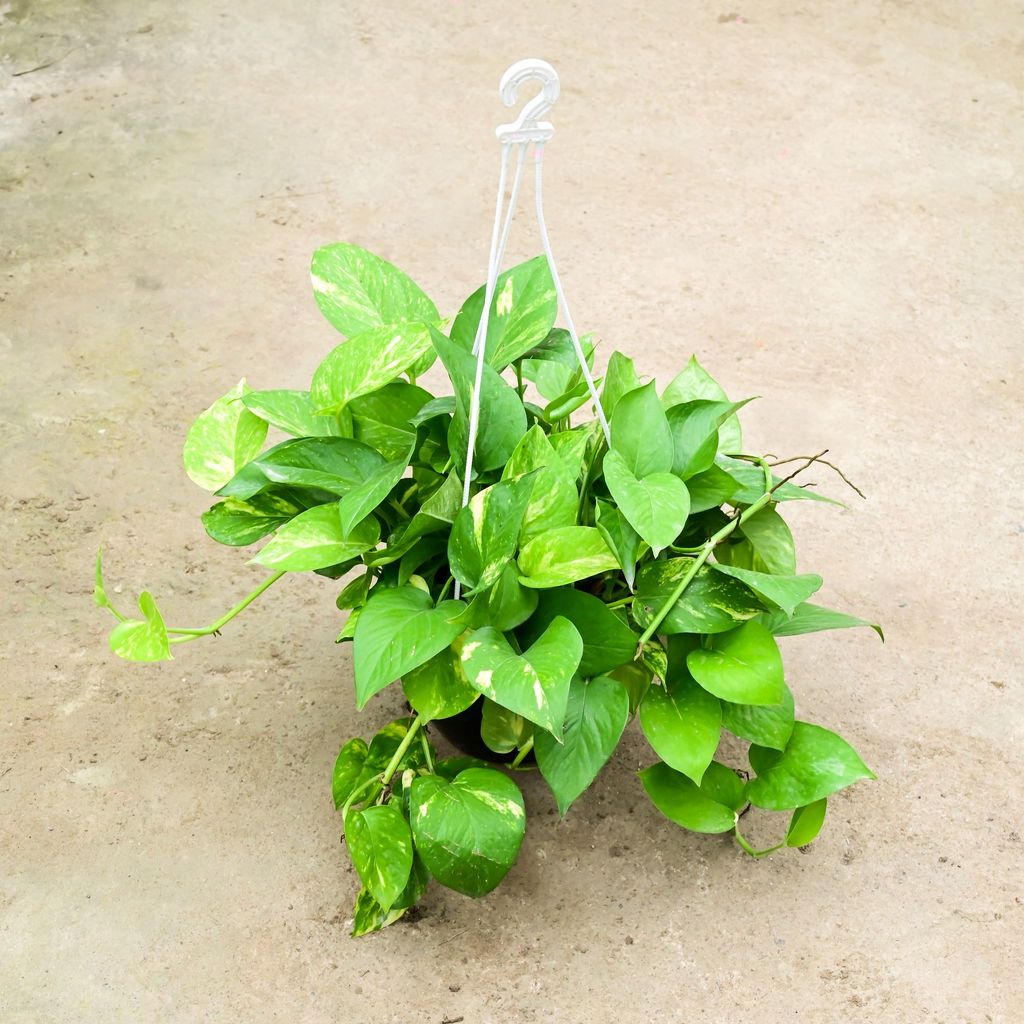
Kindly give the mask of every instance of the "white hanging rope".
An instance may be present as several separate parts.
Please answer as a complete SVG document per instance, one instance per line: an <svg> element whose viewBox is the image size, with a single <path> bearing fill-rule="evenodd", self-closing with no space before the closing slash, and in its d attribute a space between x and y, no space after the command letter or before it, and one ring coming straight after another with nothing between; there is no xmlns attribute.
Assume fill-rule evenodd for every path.
<svg viewBox="0 0 1024 1024"><path fill-rule="evenodd" d="M534 158L535 162L535 188L536 210L539 231L561 311L563 316L582 372L607 444L611 446L610 429L570 312L556 267L544 218L542 190L542 171L545 142L541 141L535 144Z"/></svg>
<svg viewBox="0 0 1024 1024"><path fill-rule="evenodd" d="M543 212L542 175L544 144L554 131L551 124L537 121L558 97L558 75L543 61L525 60L509 68L502 80L501 96L507 105L513 105L517 85L532 78L543 81L544 102L533 101L524 108L515 124L502 126L497 130L501 144L501 159L495 215L490 242L483 304L472 350L476 360L474 384L471 395L462 503L463 508L469 503L474 458L481 411L481 392L491 305L501 264L503 260L520 189L527 149L534 145L536 217L546 259L555 289L559 308L565 321L570 338L606 441L611 446L610 429L558 275ZM504 209L509 151L512 144L518 145L517 161L508 209ZM458 599L461 592L460 582L455 580L454 597Z"/></svg>

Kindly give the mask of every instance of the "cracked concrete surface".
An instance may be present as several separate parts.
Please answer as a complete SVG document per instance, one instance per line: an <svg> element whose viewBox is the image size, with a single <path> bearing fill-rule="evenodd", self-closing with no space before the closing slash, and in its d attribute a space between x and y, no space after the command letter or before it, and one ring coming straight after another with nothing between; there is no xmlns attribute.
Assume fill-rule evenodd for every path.
<svg viewBox="0 0 1024 1024"><path fill-rule="evenodd" d="M19 0L0 19L0 304L4 540L0 768L0 1018L7 1024L223 1022L753 1022L1011 1024L1024 1008L1019 752L1024 698L1019 631L1022 558L1021 105L1024 12L997 0L716 5L385 3ZM351 239L396 260L450 313L482 278L496 169L497 79L509 62L534 52L554 62L564 79L546 181L550 228L577 321L666 381L694 350L734 396L762 395L745 413L750 445L784 455L829 449L869 500L790 509L803 569L825 575L823 601L885 623L885 647L868 630L787 640L783 651L802 717L842 730L880 775L835 799L823 837L809 852L748 861L724 840L679 832L646 804L633 773L648 755L635 727L596 785L561 822L540 779L525 781L530 826L520 861L501 889L479 903L434 887L418 920L358 942L346 936L355 885L329 799L328 774L340 742L397 714L396 694L355 715L349 652L330 643L339 621L328 581L290 579L224 633L158 667L131 667L105 653L106 620L89 603L92 556L104 544L109 584L130 596L146 585L177 620L210 620L259 578L242 554L208 542L197 519L205 500L180 471L180 443L191 416L245 374L255 386L302 386L334 340L310 296L307 258L319 243ZM513 233L513 259L539 249L525 216Z"/></svg>

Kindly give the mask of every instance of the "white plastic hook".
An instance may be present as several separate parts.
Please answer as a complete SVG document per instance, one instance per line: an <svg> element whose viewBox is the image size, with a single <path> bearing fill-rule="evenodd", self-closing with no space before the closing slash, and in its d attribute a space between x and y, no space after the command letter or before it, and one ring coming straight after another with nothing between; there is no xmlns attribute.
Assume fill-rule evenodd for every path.
<svg viewBox="0 0 1024 1024"><path fill-rule="evenodd" d="M548 112L559 97L560 89L558 74L550 64L538 58L528 58L516 62L507 69L500 82L499 94L502 101L508 107L515 106L519 87L530 80L540 82L540 92L525 104L514 122L498 126L496 133L499 140L504 144L533 142L544 143L553 136L554 128L550 122L540 120Z"/></svg>

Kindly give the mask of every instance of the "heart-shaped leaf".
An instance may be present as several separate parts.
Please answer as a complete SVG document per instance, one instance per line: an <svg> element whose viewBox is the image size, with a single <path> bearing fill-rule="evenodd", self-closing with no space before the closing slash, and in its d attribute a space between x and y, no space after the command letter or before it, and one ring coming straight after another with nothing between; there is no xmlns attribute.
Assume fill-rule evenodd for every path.
<svg viewBox="0 0 1024 1024"><path fill-rule="evenodd" d="M677 477L667 472L654 472L642 478L635 476L617 450L607 452L604 461L604 477L609 490L625 517L642 539L650 545L656 555L675 540L683 528L689 515L690 501L686 485Z"/></svg>
<svg viewBox="0 0 1024 1024"><path fill-rule="evenodd" d="M785 841L787 846L794 847L800 847L808 845L817 837L823 825L827 808L827 799L823 798L811 804L795 809L792 814Z"/></svg>
<svg viewBox="0 0 1024 1024"><path fill-rule="evenodd" d="M708 691L721 699L737 703L761 705L774 705L782 702L785 690L782 662L777 643L765 627L755 622L748 622L734 630L713 636L710 647L693 649L687 656L687 665L695 680Z"/></svg>
<svg viewBox="0 0 1024 1024"><path fill-rule="evenodd" d="M373 328L358 334L334 348L321 363L315 372L311 383L310 394L316 413L321 415L337 413L346 408L353 399L370 394L385 386L407 371L431 349L430 327L423 323L404 323Z"/></svg>
<svg viewBox="0 0 1024 1024"><path fill-rule="evenodd" d="M539 769L555 796L560 814L564 815L576 798L586 790L614 751L629 719L630 710L628 693L622 684L607 676L597 676L588 681L578 676L571 682L561 744L547 732L536 733L535 749Z"/></svg>
<svg viewBox="0 0 1024 1024"><path fill-rule="evenodd" d="M685 670L668 673L670 677L663 686L653 685L649 687L639 709L639 716L643 730L654 751L672 768L690 778L699 786L718 746L722 719L721 705L718 699L700 687Z"/></svg>
<svg viewBox="0 0 1024 1024"><path fill-rule="evenodd" d="M762 615L758 619L776 636L784 636L799 635L826 630L857 627L868 627L874 630L884 642L884 636L881 626L853 616L808 603L797 606L790 618L781 612Z"/></svg>
<svg viewBox="0 0 1024 1024"><path fill-rule="evenodd" d="M557 617L523 654L518 654L501 633L491 627L474 630L465 641L461 654L464 670L471 685L486 697L560 737L566 709L570 681L580 662L583 646L579 633L568 619Z"/></svg>
<svg viewBox="0 0 1024 1024"><path fill-rule="evenodd" d="M405 457L384 464L368 475L364 481L343 496L338 504L340 522L343 535L347 537L357 524L361 523L387 496L403 477L408 466L411 453L407 452Z"/></svg>
<svg viewBox="0 0 1024 1024"><path fill-rule="evenodd" d="M416 321L438 321L439 313L433 303L409 277L389 262L361 247L345 243L336 243L318 249L314 254L311 266L311 279L317 304L330 323L344 335L351 337L373 328Z"/></svg>
<svg viewBox="0 0 1024 1024"><path fill-rule="evenodd" d="M734 773L723 765L712 761L701 787L661 761L639 773L644 788L657 809L670 820L689 830L704 833L719 833L733 830L737 819L737 808L722 802L729 787L718 778L720 771L729 772L738 783ZM742 786L739 786L740 798L742 807Z"/></svg>
<svg viewBox="0 0 1024 1024"><path fill-rule="evenodd" d="M216 492L221 496L248 500L274 484L313 488L341 496L356 487L370 474L385 463L380 454L361 442L344 437L316 437L285 441L252 460Z"/></svg>
<svg viewBox="0 0 1024 1024"><path fill-rule="evenodd" d="M507 754L524 744L534 733L534 725L522 716L484 697L482 707L480 733L482 741L491 750L500 754Z"/></svg>
<svg viewBox="0 0 1024 1024"><path fill-rule="evenodd" d="M528 645L536 641L556 617L563 616L574 624L583 642L583 652L578 671L582 676L590 677L602 674L633 660L639 636L621 618L598 598L585 592L567 586L555 589L541 591L535 612L519 630L518 635L521 644Z"/></svg>
<svg viewBox="0 0 1024 1024"><path fill-rule="evenodd" d="M672 468L673 439L668 420L657 395L655 381L622 395L616 404L610 420L612 450L618 454L629 473L638 478L643 478L655 473L668 473Z"/></svg>
<svg viewBox="0 0 1024 1024"><path fill-rule="evenodd" d="M219 543L232 546L245 546L255 542L304 511L305 506L298 504L294 492L284 488L268 489L246 501L234 498L229 498L214 505L202 515L202 521L208 535Z"/></svg>
<svg viewBox="0 0 1024 1024"><path fill-rule="evenodd" d="M701 366L694 355L687 366L668 386L662 396L662 404L667 409L680 404L700 399L705 400L728 402L728 398L724 390ZM723 452L739 452L743 450L739 419L733 414L723 422L719 429L719 450Z"/></svg>
<svg viewBox="0 0 1024 1024"><path fill-rule="evenodd" d="M534 537L550 529L575 525L577 516L579 496L573 476L540 427L535 425L522 438L506 464L502 476L503 481L516 480L530 473L533 483L520 534L520 542L524 544Z"/></svg>
<svg viewBox="0 0 1024 1024"><path fill-rule="evenodd" d="M618 351L612 353L609 359L603 387L600 395L603 409L607 417L612 417L619 402L623 396L640 388L642 383L635 368L633 360Z"/></svg>
<svg viewBox="0 0 1024 1024"><path fill-rule="evenodd" d="M719 428L739 409L750 400L734 403L719 401L697 400L670 407L666 413L673 439L673 455L672 472L686 480L712 468L719 447Z"/></svg>
<svg viewBox="0 0 1024 1024"><path fill-rule="evenodd" d="M515 862L525 833L525 809L519 789L511 779L497 771L486 768L470 768L463 771L451 782L433 774L414 779L411 792L412 830L417 851L431 874L446 887L473 897L485 895L497 886Z"/></svg>
<svg viewBox="0 0 1024 1024"><path fill-rule="evenodd" d="M526 412L518 395L491 366L484 364L481 381L481 409L485 411L480 420L474 455L474 465L478 473L504 465L527 429ZM461 471L466 461L471 401L476 375L476 360L469 351L455 344L436 330L432 330L432 342L451 379L456 401L456 410L447 436L452 458Z"/></svg>
<svg viewBox="0 0 1024 1024"><path fill-rule="evenodd" d="M317 415L308 391L278 389L248 392L241 397L247 409L270 425L295 437L338 436L341 432L337 418L333 416Z"/></svg>
<svg viewBox="0 0 1024 1024"><path fill-rule="evenodd" d="M511 562L502 570L501 574L486 596L486 623L501 632L509 631L519 626L532 616L538 605L538 594L536 590L524 587L519 581L517 566Z"/></svg>
<svg viewBox="0 0 1024 1024"><path fill-rule="evenodd" d="M338 503L334 502L308 509L279 528L276 534L251 561L269 568L294 572L321 569L354 558L374 547L380 539L380 524L375 517L367 517L346 535L341 525Z"/></svg>
<svg viewBox="0 0 1024 1024"><path fill-rule="evenodd" d="M392 682L421 665L450 645L463 631L462 616L467 608L462 601L443 601L435 608L429 595L415 586L408 585L400 588L375 589L362 610L355 628L353 657L357 703L360 710L371 697Z"/></svg>
<svg viewBox="0 0 1024 1024"><path fill-rule="evenodd" d="M686 482L691 501L691 515L712 509L734 500L739 486L731 477L717 466L713 464L709 469L690 477Z"/></svg>
<svg viewBox="0 0 1024 1024"><path fill-rule="evenodd" d="M388 911L404 890L409 879L413 860L413 843L409 826L402 814L393 804L373 805L363 810L350 809L345 822L345 838L353 864L362 882L383 910Z"/></svg>
<svg viewBox="0 0 1024 1024"><path fill-rule="evenodd" d="M795 544L789 527L775 509L766 507L745 521L740 528L743 535L750 543L757 557L757 562L752 568L756 569L763 568L769 573L781 576L793 576L796 572Z"/></svg>
<svg viewBox="0 0 1024 1024"><path fill-rule="evenodd" d="M797 722L785 750L769 761L746 786L746 797L756 806L771 810L786 810L814 803L861 779L874 779L874 775L848 743L833 732L809 723Z"/></svg>
<svg viewBox="0 0 1024 1024"><path fill-rule="evenodd" d="M486 356L488 364L499 371L542 342L550 332L557 315L557 298L549 267L545 256L539 256L499 274L495 286L488 321ZM464 302L452 325L451 338L465 350L472 350L482 313L485 290L483 285Z"/></svg>
<svg viewBox="0 0 1024 1024"><path fill-rule="evenodd" d="M781 751L785 749L794 728L794 700L788 686L784 686L782 702L774 705L754 705L722 702L722 723L726 729L735 735L759 745Z"/></svg>
<svg viewBox="0 0 1024 1024"><path fill-rule="evenodd" d="M411 707L427 720L445 719L460 713L478 699L479 694L469 683L463 670L458 639L452 646L447 647L421 665L405 673L402 679L404 693Z"/></svg>
<svg viewBox="0 0 1024 1024"><path fill-rule="evenodd" d="M520 365L523 378L532 382L541 396L548 401L554 400L572 388L582 377L578 356L568 331L560 328L554 328L540 344L532 348L521 361ZM585 335L578 338L589 368L593 365L594 346L591 335Z"/></svg>
<svg viewBox="0 0 1024 1024"><path fill-rule="evenodd" d="M394 381L375 392L353 399L346 409L351 415L353 437L378 451L385 460L391 461L404 456L416 442L416 430L411 420L431 398L428 392L404 381Z"/></svg>
<svg viewBox="0 0 1024 1024"><path fill-rule="evenodd" d="M778 608L788 615L792 615L798 605L818 590L823 582L820 576L813 574L789 576L774 575L722 564L712 564L711 568L741 581L757 594L770 606Z"/></svg>
<svg viewBox="0 0 1024 1024"><path fill-rule="evenodd" d="M350 795L362 781L364 765L367 759L368 749L366 742L361 738L357 737L348 741L342 748L336 760L332 774L332 794L336 808L341 808Z"/></svg>
<svg viewBox="0 0 1024 1024"><path fill-rule="evenodd" d="M144 620L123 620L112 631L109 638L110 649L117 655L126 660L140 662L152 662L172 659L167 632L161 615L151 594L145 591L139 597L138 604Z"/></svg>
<svg viewBox="0 0 1024 1024"><path fill-rule="evenodd" d="M622 570L628 586L632 589L635 581L636 564L641 552L641 538L618 508L613 504L597 497L595 508L595 525L616 557Z"/></svg>
<svg viewBox="0 0 1024 1024"><path fill-rule="evenodd" d="M497 580L515 553L523 520L533 485L533 477L527 476L514 480L497 483L477 493L455 517L448 544L448 557L452 573L469 591L488 587Z"/></svg>
<svg viewBox="0 0 1024 1024"><path fill-rule="evenodd" d="M592 527L569 526L550 530L527 543L520 552L518 562L521 571L520 580L526 586L541 589L562 586L618 567L618 562L598 530Z"/></svg>
<svg viewBox="0 0 1024 1024"><path fill-rule="evenodd" d="M188 476L198 485L209 491L215 491L231 480L238 470L258 454L266 438L267 423L248 410L241 397L250 390L244 380L202 412L189 429L183 449L183 461Z"/></svg>
<svg viewBox="0 0 1024 1024"><path fill-rule="evenodd" d="M658 627L663 634L688 633L714 634L727 631L763 612L765 607L751 590L739 581L715 572L706 565L701 567ZM636 598L632 605L634 619L642 627L646 627L674 593L683 576L688 573L692 565L691 558L673 558L646 563L637 574Z"/></svg>

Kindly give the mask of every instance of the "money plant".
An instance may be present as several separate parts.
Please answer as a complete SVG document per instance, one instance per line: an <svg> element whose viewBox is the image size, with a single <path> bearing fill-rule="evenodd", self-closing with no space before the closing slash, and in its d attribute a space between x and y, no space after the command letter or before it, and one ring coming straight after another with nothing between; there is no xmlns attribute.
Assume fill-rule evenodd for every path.
<svg viewBox="0 0 1024 1024"><path fill-rule="evenodd" d="M773 461L745 449L737 416L745 401L732 401L693 357L663 388L613 351L598 382L611 443L598 419L569 333L556 327L557 300L547 263L537 257L498 276L487 324L474 469L465 504L464 476L484 288L475 291L449 321L408 275L354 244L334 244L316 251L311 267L315 299L327 320L346 338L325 356L307 390L252 390L244 380L200 414L187 434L183 455L188 476L218 499L201 518L211 539L235 547L264 543L250 560L271 574L217 621L200 628L169 627L149 592L140 594L138 617L125 617L110 603L97 560L95 600L118 618L109 641L114 653L132 661L168 660L177 646L215 635L273 584L293 573L313 572L330 581L340 620L323 657L351 661L357 706L363 709L389 686L400 685L408 713L371 736L343 743L330 785L361 888L355 901L353 934L364 934L395 921L419 901L430 880L476 898L495 888L517 860L527 824L517 773L538 769L563 816L598 776L634 717L651 750L636 785L670 822L699 833L731 833L746 854L763 855L740 832L749 806L787 814L774 848L804 846L818 835L831 794L872 774L851 746L832 731L796 717L778 638L870 623L809 602L823 580L797 570L794 539L779 509L789 500L829 500L791 479L821 456ZM435 396L420 381L435 362L451 384ZM595 344L584 336L580 349L593 362Z"/></svg>

